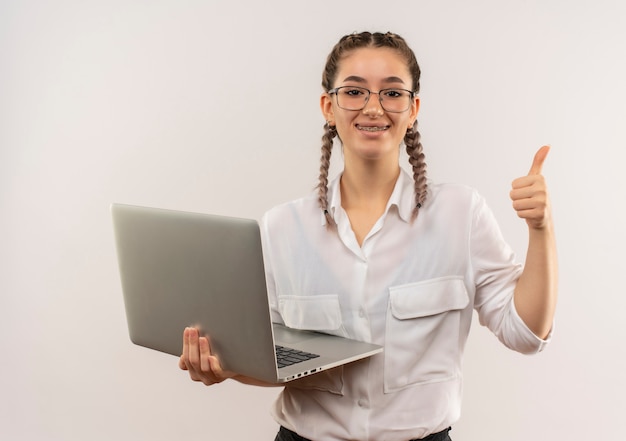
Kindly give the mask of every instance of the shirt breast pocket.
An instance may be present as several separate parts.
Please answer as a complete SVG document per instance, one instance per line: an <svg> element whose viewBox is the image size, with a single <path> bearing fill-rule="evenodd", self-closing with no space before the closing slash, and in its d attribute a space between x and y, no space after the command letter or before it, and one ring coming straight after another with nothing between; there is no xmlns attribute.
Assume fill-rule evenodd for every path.
<svg viewBox="0 0 626 441"><path fill-rule="evenodd" d="M343 325L340 305L338 295L328 294L330 295L292 296L281 296L278 303L281 316L286 326L290 328L322 332L335 335L345 336Z"/></svg>
<svg viewBox="0 0 626 441"><path fill-rule="evenodd" d="M469 303L469 296L463 282L463 278L459 276L449 276L390 288L390 297L386 329L384 356L384 383L385 393L391 393L414 385L445 381L458 377L460 373L461 341L460 330L461 312Z"/></svg>

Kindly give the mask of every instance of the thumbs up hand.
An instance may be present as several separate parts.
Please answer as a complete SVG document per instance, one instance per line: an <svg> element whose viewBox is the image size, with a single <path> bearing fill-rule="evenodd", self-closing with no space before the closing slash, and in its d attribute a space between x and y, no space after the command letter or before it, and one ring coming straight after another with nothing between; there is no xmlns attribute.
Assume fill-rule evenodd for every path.
<svg viewBox="0 0 626 441"><path fill-rule="evenodd" d="M528 175L517 179L513 181L510 196L513 202L513 207L520 218L525 219L529 227L535 229L544 229L550 220L550 207L547 188L544 178L541 173L543 165L550 148L549 146L543 146L536 153Z"/></svg>

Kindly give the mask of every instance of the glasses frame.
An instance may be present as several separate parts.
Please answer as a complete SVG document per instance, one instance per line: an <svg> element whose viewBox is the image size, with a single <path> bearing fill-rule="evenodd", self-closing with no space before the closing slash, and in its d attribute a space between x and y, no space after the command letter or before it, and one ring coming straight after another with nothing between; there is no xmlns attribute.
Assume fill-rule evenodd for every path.
<svg viewBox="0 0 626 441"><path fill-rule="evenodd" d="M350 111L359 111L364 109L367 105L372 94L378 95L379 105L380 103L381 108L387 112L394 113L401 113L406 111L410 109L411 105L411 100L413 100L417 94L415 91L411 91L407 89L399 88L395 87L382 89L377 92L374 92L364 87L358 86L339 86L328 91L327 93L330 95L335 95L337 98L337 105L342 109ZM351 109L343 107L339 103L338 92L342 89L359 89L367 92L367 96L365 97L365 101L362 107L358 109ZM383 99L382 95L385 91L395 90L407 92L409 93L409 102L407 103L407 107L403 110L390 110L386 109L383 103Z"/></svg>

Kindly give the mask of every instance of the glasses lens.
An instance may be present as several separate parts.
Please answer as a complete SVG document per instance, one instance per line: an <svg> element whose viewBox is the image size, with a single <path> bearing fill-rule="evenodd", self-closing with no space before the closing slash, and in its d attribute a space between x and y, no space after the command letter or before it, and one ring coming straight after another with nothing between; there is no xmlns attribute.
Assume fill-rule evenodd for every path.
<svg viewBox="0 0 626 441"><path fill-rule="evenodd" d="M364 108L370 92L366 89L358 87L339 87L336 93L338 106L347 110L360 110Z"/></svg>
<svg viewBox="0 0 626 441"><path fill-rule="evenodd" d="M411 92L403 89L384 89L379 92L381 103L384 110L391 112L401 112L405 111L409 108L410 104Z"/></svg>

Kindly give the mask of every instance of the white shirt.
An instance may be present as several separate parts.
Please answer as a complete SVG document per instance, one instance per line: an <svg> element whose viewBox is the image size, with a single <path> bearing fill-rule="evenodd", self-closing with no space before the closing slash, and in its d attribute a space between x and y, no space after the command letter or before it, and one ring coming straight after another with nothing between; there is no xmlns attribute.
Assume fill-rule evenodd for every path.
<svg viewBox="0 0 626 441"><path fill-rule="evenodd" d="M506 346L523 353L536 353L548 342L535 336L518 316L513 303L513 291L522 269L504 240L491 212L475 190L461 185L430 185L428 198L415 221L410 221L414 200L412 178L402 170L383 215L359 246L341 203L338 177L329 185L329 209L337 224L337 230L328 230L315 194L273 208L263 216L261 224L267 276L273 320L294 328L316 330L383 345L384 352L368 359L291 382L280 394L272 410L276 422L305 437L317 441L346 440L405 441L426 436L451 426L460 416L462 385L462 357L472 318L472 308L477 310L480 323L487 326Z"/></svg>

